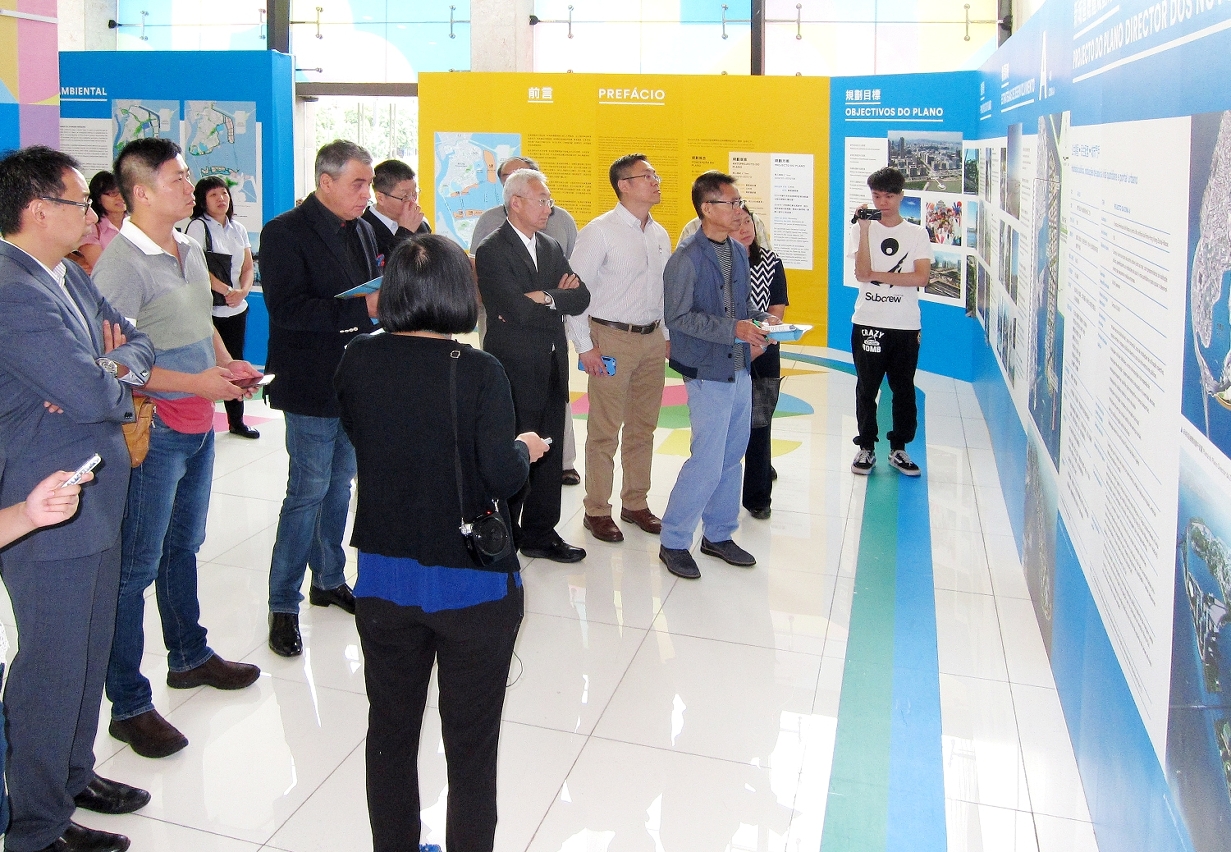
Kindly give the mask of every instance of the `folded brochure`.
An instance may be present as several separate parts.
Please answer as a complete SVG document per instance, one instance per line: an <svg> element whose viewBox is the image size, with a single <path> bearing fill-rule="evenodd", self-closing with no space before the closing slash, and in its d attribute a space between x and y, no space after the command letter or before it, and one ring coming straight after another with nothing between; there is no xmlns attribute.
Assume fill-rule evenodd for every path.
<svg viewBox="0 0 1231 852"><path fill-rule="evenodd" d="M351 288L336 295L335 298L341 299L367 295L378 291L381 286L383 276L379 276L365 283Z"/></svg>

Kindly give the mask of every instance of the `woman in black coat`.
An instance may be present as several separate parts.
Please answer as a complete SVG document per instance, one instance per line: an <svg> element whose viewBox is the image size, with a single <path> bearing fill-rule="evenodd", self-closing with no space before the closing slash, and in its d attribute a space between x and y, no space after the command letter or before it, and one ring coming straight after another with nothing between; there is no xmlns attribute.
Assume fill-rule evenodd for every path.
<svg viewBox="0 0 1231 852"><path fill-rule="evenodd" d="M524 607L517 553L480 568L471 556L459 526L497 502L499 512L508 524L507 499L524 485L530 466L548 447L535 433L514 434L514 410L508 382L497 359L451 338L475 326L477 307L471 264L463 251L445 238L429 235L410 239L397 248L386 263L377 311L384 333L357 337L347 348L335 378L342 423L355 448L358 467L358 507L351 544L359 550L359 576L354 590L370 708L367 744L367 791L374 852L415 849L421 832L417 762L419 738L432 666L438 665L439 704L449 783L446 843L451 852L491 852L496 821L496 768L498 737L507 674ZM455 384L456 423L452 414L451 384Z"/></svg>

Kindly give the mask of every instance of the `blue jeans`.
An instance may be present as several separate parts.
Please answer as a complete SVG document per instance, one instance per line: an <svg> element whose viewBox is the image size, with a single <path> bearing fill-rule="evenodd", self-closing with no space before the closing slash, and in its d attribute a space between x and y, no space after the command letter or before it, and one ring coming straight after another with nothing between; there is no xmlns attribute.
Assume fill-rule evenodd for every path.
<svg viewBox="0 0 1231 852"><path fill-rule="evenodd" d="M662 519L661 545L671 549L686 549L691 547L697 524L701 521L704 536L714 542L729 540L738 527L742 479L741 462L748 445L751 422L751 380L748 370L737 372L734 382L685 379L691 428L690 456L681 469Z"/></svg>
<svg viewBox="0 0 1231 852"><path fill-rule="evenodd" d="M151 431L149 453L142 465L132 471L122 532L121 571L115 632L106 680L106 692L112 703L112 719L124 720L154 709L150 682L139 670L145 645L144 628L145 590L154 582L170 671L183 672L201 665L214 654L206 642L206 630L200 624L196 555L205 538L214 460L214 433L186 434L169 429L156 415Z"/></svg>
<svg viewBox="0 0 1231 852"><path fill-rule="evenodd" d="M272 613L297 614L303 597L300 592L306 567L311 569L313 587L330 590L345 583L345 554L342 546L351 492L351 483L356 474L356 455L339 419L285 413L286 448L290 459L287 493L282 505L270 569L269 608Z"/></svg>

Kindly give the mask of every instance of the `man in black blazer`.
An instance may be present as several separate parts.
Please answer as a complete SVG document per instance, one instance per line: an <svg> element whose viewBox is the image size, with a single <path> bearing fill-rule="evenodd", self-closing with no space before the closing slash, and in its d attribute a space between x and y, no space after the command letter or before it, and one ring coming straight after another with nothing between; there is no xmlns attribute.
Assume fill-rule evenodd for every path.
<svg viewBox="0 0 1231 852"><path fill-rule="evenodd" d="M382 268L396 246L412 236L419 234L430 234L431 230L418 203L419 194L415 172L410 166L399 160L389 159L375 166L373 185L375 200L362 216L372 227L377 243L379 264Z"/></svg>
<svg viewBox="0 0 1231 852"><path fill-rule="evenodd" d="M98 219L90 207L86 183L73 158L44 147L32 147L0 159L0 340L0 450L4 455L0 505L16 504L53 469L73 470L96 453L103 458L94 482L82 491L79 514L70 521L31 535L8 547L0 558L18 629L19 648L5 688L9 745L7 776L13 816L4 842L7 850L126 850L130 841L121 835L87 829L71 821L76 807L108 813L131 813L149 801L149 793L95 775L93 747L115 623L120 576L120 531L129 483L130 459L120 424L134 420L131 386L146 382L156 356L149 340L110 306L77 264L63 261Z"/></svg>
<svg viewBox="0 0 1231 852"><path fill-rule="evenodd" d="M520 169L506 179L503 198L508 220L480 243L474 254L479 287L488 318L483 348L498 358L504 366L512 388L518 431L533 431L552 441L552 449L532 466L527 486L510 502L515 540L525 556L573 563L586 557L584 550L565 543L554 529L560 518L563 432L569 373L568 354L563 318L583 312L589 303L589 291L571 269L559 243L543 232L553 205L544 175L534 170Z"/></svg>
<svg viewBox="0 0 1231 852"><path fill-rule="evenodd" d="M271 650L285 657L303 653L298 617L305 567L313 572L309 603L320 606L336 605L353 615L355 598L345 580L344 530L356 466L355 452L341 425L332 380L348 341L372 329L377 297L336 299L338 294L378 276L377 244L371 226L361 218L369 202L373 172L370 153L353 143L337 139L321 148L315 160L316 190L297 207L271 220L263 229L260 256L263 289L271 323L267 371L276 374L266 396L271 406L284 412L290 471L271 561L269 595Z"/></svg>

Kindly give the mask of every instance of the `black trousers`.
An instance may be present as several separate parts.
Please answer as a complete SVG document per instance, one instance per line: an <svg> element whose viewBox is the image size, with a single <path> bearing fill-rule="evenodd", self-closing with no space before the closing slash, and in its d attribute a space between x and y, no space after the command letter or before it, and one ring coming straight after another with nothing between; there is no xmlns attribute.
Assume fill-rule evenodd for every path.
<svg viewBox="0 0 1231 852"><path fill-rule="evenodd" d="M97 733L101 699L115 625L120 573L120 545L118 538L113 548L98 554L64 561L30 562L5 554L2 564L4 582L12 603L20 643L4 690L9 748L6 773L13 814L3 845L11 852L33 852L49 846L65 831L75 810L73 799L94 777L94 741Z"/></svg>
<svg viewBox="0 0 1231 852"><path fill-rule="evenodd" d="M772 422L764 427L751 429L749 441L744 460L744 473L742 497L742 505L749 510L758 510L770 507L772 490L772 452ZM754 382L759 377L780 377L780 347L776 345L768 348L765 353L751 362L751 374Z"/></svg>
<svg viewBox="0 0 1231 852"><path fill-rule="evenodd" d="M866 449L873 450L878 439L877 408L876 398L883 380L887 375L892 397L893 428L887 436L892 450L903 449L915 438L917 427L917 410L914 377L917 366L921 335L920 330L886 329L854 325L852 332L852 354L857 377L856 396L856 415L859 434L853 442Z"/></svg>
<svg viewBox="0 0 1231 852"><path fill-rule="evenodd" d="M246 331L246 321L249 311L245 309L242 313L227 317L213 317L213 322L221 338L228 353L235 359L243 359ZM223 401L229 426L233 428L243 424L244 401L240 399Z"/></svg>
<svg viewBox="0 0 1231 852"><path fill-rule="evenodd" d="M568 397L567 387L563 386L557 370L551 369L547 388L528 388L520 386L521 377L510 380L515 410L517 433L533 431L541 437L553 439L550 448L537 462L532 463L526 485L508 502L512 523L512 534L518 547L546 547L554 544L558 537L555 528L560 519L563 464L563 438Z"/></svg>
<svg viewBox="0 0 1231 852"><path fill-rule="evenodd" d="M431 613L376 598L361 597L356 600L356 622L364 654L366 687L370 705L366 757L367 796L374 852L403 852L417 849L420 837L420 796L417 766L421 729L433 662L438 666L439 706L449 785L446 824L446 846L449 852L492 852L497 819L496 784L499 732L509 666L523 613L523 589L516 587L510 574L508 595L504 599L465 608Z"/></svg>

